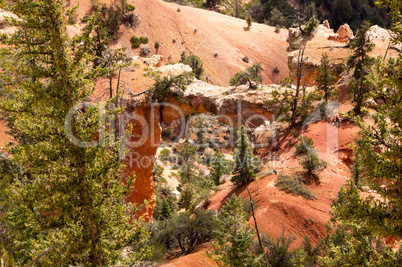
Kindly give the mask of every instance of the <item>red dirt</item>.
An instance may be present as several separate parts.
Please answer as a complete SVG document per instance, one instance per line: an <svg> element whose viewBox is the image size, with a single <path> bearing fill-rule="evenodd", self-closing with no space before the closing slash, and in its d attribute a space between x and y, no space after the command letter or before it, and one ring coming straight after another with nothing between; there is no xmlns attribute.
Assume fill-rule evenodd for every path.
<svg viewBox="0 0 402 267"><path fill-rule="evenodd" d="M243 70L254 62L261 62L263 70L263 83L276 83L288 75L287 56L287 31L283 30L278 34L274 32L274 27L256 23L248 30L245 29L248 24L243 20L203 9L198 9L157 0L138 0L134 2L128 1L136 6L135 13L139 15L140 23L136 29L126 29L121 25L120 37L113 46L118 47L127 47L127 53L133 56L139 54L139 49L131 49L130 39L132 35L148 37L151 53L155 53L154 42L160 42L160 48L158 53L164 56L166 64L170 55L172 62L178 62L183 51L197 55L204 61L205 75L209 74L214 83L220 85L229 85L229 79L238 71ZM90 0L81 1L78 13L81 17L90 11ZM251 62L246 63L241 59L247 55ZM276 66L280 70L279 75L272 72ZM79 0L71 0L72 4L76 4ZM181 12L176 12L179 7ZM216 52L218 56L214 57Z"/></svg>
<svg viewBox="0 0 402 267"><path fill-rule="evenodd" d="M181 257L171 261L170 263L162 265L160 266L167 267L190 267L188 266L195 267L214 267L219 266L218 264L207 256L206 251L211 249L211 245L207 243L197 246L197 247L191 254L184 256Z"/></svg>
<svg viewBox="0 0 402 267"><path fill-rule="evenodd" d="M284 231L299 236L292 248L300 245L303 236L307 236L315 243L319 242L326 234L325 225L330 218L331 204L340 188L347 180L349 176L349 168L338 157L338 149L344 148L354 140L358 127L354 126L347 127L343 125L337 129L339 133L339 138L327 138L327 132L332 133L336 127L326 122L319 122L309 126L304 133L313 139L320 157L327 161L329 167L319 174L319 182L314 182L307 187L315 194L317 200L307 200L300 196L296 196L282 192L274 186L278 175L269 175L253 182L248 186L257 207L256 214L259 229L275 238ZM281 140L280 148L276 160L265 162L265 167L269 169L276 169L279 174L298 174L303 175L303 171L295 154L294 144L298 141L290 133L285 139ZM222 204L234 193L248 199L246 188L235 188L230 182L226 182L222 187L211 199L208 209L219 210ZM251 216L249 223L254 227L254 222Z"/></svg>

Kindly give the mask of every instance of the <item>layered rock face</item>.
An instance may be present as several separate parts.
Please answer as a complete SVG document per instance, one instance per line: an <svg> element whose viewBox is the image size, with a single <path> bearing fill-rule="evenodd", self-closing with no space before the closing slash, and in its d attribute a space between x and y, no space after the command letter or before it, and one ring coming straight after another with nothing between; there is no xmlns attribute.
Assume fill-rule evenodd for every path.
<svg viewBox="0 0 402 267"><path fill-rule="evenodd" d="M147 220L151 218L155 205L155 199L153 173L156 151L160 144L161 129L160 122L184 119L187 115L197 113L209 113L217 115L219 120L234 127L244 124L257 127L268 121L272 121L275 107L266 107L263 102L270 98L272 90L280 88L274 85L261 87L255 90L250 90L245 86L227 88L214 86L196 80L187 88L180 101L176 98L166 98L163 103L152 103L143 95L136 97L125 97L123 103L125 110L125 118L120 120L125 129L129 129L129 133L126 137L126 146L128 153L122 161L127 166L122 175L126 178L135 173L136 177L132 192L128 196L127 201L143 205L137 214Z"/></svg>
<svg viewBox="0 0 402 267"><path fill-rule="evenodd" d="M317 69L320 63L321 55L326 52L331 62L331 67L334 74L339 80L344 69L345 60L347 59L351 51L347 44L350 40L354 38L353 32L347 24L342 25L335 34L333 29L329 29L329 23L326 23L318 26L313 35L306 43L306 47L304 52L304 56L302 66L302 79L301 84L305 86L311 86L316 85L315 78L317 74ZM400 48L394 47L388 48L390 41L390 33L376 25L370 28L366 37L370 39L375 45L374 50L369 54L373 57L382 56L383 58L386 54L386 58L397 57L400 50ZM299 50L293 50L288 57L288 63L290 71L292 77L296 77ZM297 29L290 29L289 32L290 50L298 49L297 39L300 35Z"/></svg>

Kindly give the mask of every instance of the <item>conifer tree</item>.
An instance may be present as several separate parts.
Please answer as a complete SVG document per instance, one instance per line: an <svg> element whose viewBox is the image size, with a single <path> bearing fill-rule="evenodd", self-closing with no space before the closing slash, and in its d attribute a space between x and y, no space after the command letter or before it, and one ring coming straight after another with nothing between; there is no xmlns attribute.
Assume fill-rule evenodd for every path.
<svg viewBox="0 0 402 267"><path fill-rule="evenodd" d="M231 179L232 183L238 186L250 182L254 180L256 176L255 172L256 166L257 161L254 156L246 133L243 125L240 130L239 137L236 143L236 147L234 155L234 168L233 172L234 176Z"/></svg>
<svg viewBox="0 0 402 267"><path fill-rule="evenodd" d="M330 61L329 61L327 53L323 53L321 57L321 63L318 68L318 71L317 76L315 80L317 83L317 88L318 90L323 92L324 96L325 104L328 104L328 98L332 95L334 88L333 84L334 84L336 78L335 77L332 73L332 71L330 65Z"/></svg>
<svg viewBox="0 0 402 267"><path fill-rule="evenodd" d="M234 194L227 201L224 206L220 209L220 213L218 217L219 227L214 233L216 242L211 242L214 250L208 255L212 258L225 266L265 266L264 261L263 254L258 255L252 251L252 244L253 246L255 236L252 229L248 226L241 199Z"/></svg>
<svg viewBox="0 0 402 267"><path fill-rule="evenodd" d="M103 115L98 112L103 108L107 119L118 114L98 105L80 104L91 95L94 89L93 79L103 73L103 69L89 67L95 58L91 55L91 39L94 21L90 20L82 35L70 39L66 33L65 19L70 11L61 0L11 0L1 4L1 8L13 13L19 17L10 21L11 25L17 26L15 34L2 36L2 43L7 46L1 49L2 80L7 81L2 88L1 108L13 122L11 126L16 134L29 137L29 141L20 143L8 149L12 162L24 170L24 174L12 177L6 174L0 177L5 186L1 188L0 211L0 228L6 230L0 232L0 247L4 247L10 257L14 258L16 265L65 266L71 265L92 266L112 265L122 258L121 249L130 243L134 244L144 238L144 230L133 216L135 209L125 202L125 194L129 192L133 178L128 177L126 187L122 182L119 172L123 168L119 156L119 144L104 131L108 125L100 122ZM134 259L139 255L146 256L147 251L138 251L131 254ZM94 141L94 136L103 132L98 143ZM110 148L105 146L105 139L109 139ZM66 120L70 114L72 120Z"/></svg>
<svg viewBox="0 0 402 267"><path fill-rule="evenodd" d="M223 175L227 173L226 161L224 155L218 149L215 153L211 163L211 177L215 184L216 185L220 185L220 179Z"/></svg>
<svg viewBox="0 0 402 267"><path fill-rule="evenodd" d="M355 105L354 110L355 114L361 114L364 103L367 99L369 97L370 89L366 82L366 78L373 63L373 59L367 54L373 49L374 45L366 36L367 31L369 30L370 26L369 22L366 21L359 30L358 35L351 41L349 45L352 50L352 54L348 57L347 64L348 68L354 69L352 78L349 83L350 91L353 98L352 100Z"/></svg>

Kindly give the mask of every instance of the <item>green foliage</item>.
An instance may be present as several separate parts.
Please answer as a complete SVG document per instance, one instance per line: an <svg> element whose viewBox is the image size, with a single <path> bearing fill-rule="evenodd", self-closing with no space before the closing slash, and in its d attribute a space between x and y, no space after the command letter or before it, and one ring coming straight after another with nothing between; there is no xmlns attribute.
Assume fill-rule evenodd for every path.
<svg viewBox="0 0 402 267"><path fill-rule="evenodd" d="M279 90L273 90L271 93L272 99L266 102L266 106L274 106L278 107L276 115L279 121L289 122L295 124L301 122L308 117L315 108L316 107L312 104L316 101L320 99L319 95L313 91L307 92L306 87L300 87L300 94L296 97L296 91L290 87L289 80L288 78Z"/></svg>
<svg viewBox="0 0 402 267"><path fill-rule="evenodd" d="M256 176L256 171L261 163L259 159L253 155L249 140L245 131L243 125L239 133L239 137L236 143L236 147L234 153L234 164L233 175L231 181L234 185L239 186L244 185L242 184L248 183L254 180Z"/></svg>
<svg viewBox="0 0 402 267"><path fill-rule="evenodd" d="M275 186L279 188L281 190L294 195L299 195L306 199L312 200L316 199L314 194L304 185L303 184L303 178L299 176L298 176L279 175L275 184Z"/></svg>
<svg viewBox="0 0 402 267"><path fill-rule="evenodd" d="M253 65L247 68L246 69L245 71L241 71L236 73L235 76L230 79L230 85L232 86L236 86L244 84L249 83L251 88L251 81L253 81L257 83L261 83L262 82L261 69L262 71L261 64L262 63L253 63Z"/></svg>
<svg viewBox="0 0 402 267"><path fill-rule="evenodd" d="M384 230L382 221L384 214L378 210L379 207L384 208L386 204L375 204L375 200L371 198L364 200L361 198L360 193L350 182L346 188L342 188L332 207L332 217L329 224L327 224L328 235L323 239L322 244L323 252L319 259L320 266L399 266L402 262L402 257L401 252L394 252L390 246L384 243L384 239L379 235L378 229ZM376 217L377 225L370 220ZM383 232L383 234L389 234L390 232Z"/></svg>
<svg viewBox="0 0 402 267"><path fill-rule="evenodd" d="M219 263L225 266L264 266L264 260L261 254L257 254L251 249L254 242L255 235L253 230L247 225L246 216L243 210L244 210L241 199L234 194L233 194L231 198L226 201L225 205L221 207L218 217L219 226L214 232L215 239L211 242L213 249L212 253L207 252L210 257Z"/></svg>
<svg viewBox="0 0 402 267"><path fill-rule="evenodd" d="M210 175L215 184L216 185L220 185L220 179L223 175L231 173L230 172L230 162L228 162L225 158L224 154L217 150L214 155L213 159L211 161L211 173Z"/></svg>
<svg viewBox="0 0 402 267"><path fill-rule="evenodd" d="M155 42L154 49L155 47L156 53L158 53L160 47L160 43L159 42Z"/></svg>
<svg viewBox="0 0 402 267"><path fill-rule="evenodd" d="M99 125L101 107L105 112L105 121L109 121L122 111L107 109L108 103L104 106L90 105L75 112L70 122L66 124L67 113L94 92L93 79L106 72L101 67L89 68L94 59L91 48L92 27L86 27L82 34L70 39L66 33L67 10L63 0L40 0L36 1L15 1L11 4L1 4L1 8L11 12L19 17L15 34L2 37L1 63L1 80L7 81L10 86L1 88L3 95L0 105L1 109L13 122L13 130L20 136L27 136L27 141L8 148L7 152L12 160L12 165L23 170L23 177L3 169L0 174L1 187L0 208L0 246L18 266L27 265L41 253L40 266L64 266L73 265L90 266L113 265L122 260L121 249L131 244L139 249L129 253L133 260L140 260L148 254L149 248L138 246L146 237L143 227L134 217L136 208L126 203L126 194L130 193L135 175L128 177L126 186L122 183L120 174L124 167L120 161L120 142L105 133L109 148L103 144L87 146L72 143L66 125L71 127L76 138L84 142L92 142L101 129L108 128L109 124Z"/></svg>
<svg viewBox="0 0 402 267"><path fill-rule="evenodd" d="M266 255L267 253L267 260L270 266L291 266L291 261L294 257L294 252L290 251L290 246L296 238L296 237L289 234L285 236L284 230L281 235L277 237L276 241L268 235L263 235L262 240L263 245L267 250Z"/></svg>
<svg viewBox="0 0 402 267"><path fill-rule="evenodd" d="M152 225L151 231L153 235L152 239L157 243L162 244L169 250L179 247L182 253L185 254L190 253L196 245L209 241L213 236L213 231L217 226L216 220L213 215L213 212L201 210L196 212L194 216L190 216L190 214L185 212L173 215L170 219L156 222Z"/></svg>
<svg viewBox="0 0 402 267"><path fill-rule="evenodd" d="M314 174L314 172L319 172L323 170L327 167L327 163L323 160L319 159L316 153L309 153L306 155L301 157L301 161L300 163L307 172L309 175Z"/></svg>
<svg viewBox="0 0 402 267"><path fill-rule="evenodd" d="M280 28L281 26L286 24L286 19L283 15L281 11L276 7L274 7L271 12L270 25L273 26Z"/></svg>
<svg viewBox="0 0 402 267"><path fill-rule="evenodd" d="M318 90L323 92L324 94L325 103L328 104L328 98L332 96L334 92L334 88L333 84L335 83L336 79L336 78L332 73L332 71L330 65L330 61L329 61L327 53L323 53L321 57L321 62L317 70L317 75L315 79L315 80L317 84L317 88Z"/></svg>
<svg viewBox="0 0 402 267"><path fill-rule="evenodd" d="M318 26L319 25L319 21L314 17L311 17L310 19L306 21L303 28L302 29L302 34L306 36L311 36L312 34Z"/></svg>
<svg viewBox="0 0 402 267"><path fill-rule="evenodd" d="M252 21L253 22L252 18L249 14L246 19L247 25L249 29L252 25Z"/></svg>
<svg viewBox="0 0 402 267"><path fill-rule="evenodd" d="M305 155L309 153L315 153L315 147L314 143L312 139L306 136L299 136L298 139L299 141L296 145L295 143L296 153L298 155Z"/></svg>
<svg viewBox="0 0 402 267"><path fill-rule="evenodd" d="M149 40L148 41L148 37L143 37L143 36L139 38L141 43L143 44L147 44Z"/></svg>
<svg viewBox="0 0 402 267"><path fill-rule="evenodd" d="M368 53L373 50L374 44L370 40L366 38L366 34L370 27L369 21L368 23L367 20L359 30L359 34L350 42L350 46L352 53L349 57L347 61L347 65L349 69L353 69L353 75L349 82L349 86L351 94L353 98L352 101L355 105L354 110L355 114L361 114L363 105L368 98L370 92L370 88L366 80L367 76L370 72L371 66L373 64L373 60Z"/></svg>
<svg viewBox="0 0 402 267"><path fill-rule="evenodd" d="M201 59L197 56L192 54L188 56L185 55L185 52L183 52L181 56L181 58L180 62L184 64L189 65L192 69L192 71L197 79L201 80L201 77L204 71L203 67L203 63Z"/></svg>
<svg viewBox="0 0 402 267"><path fill-rule="evenodd" d="M130 38L130 42L132 46L132 48L139 48L141 43L141 39L135 36L133 36Z"/></svg>
<svg viewBox="0 0 402 267"><path fill-rule="evenodd" d="M265 0L260 0L262 5L256 7L258 9L251 13L254 20L260 22L258 23L262 23L267 20L271 26L275 26L277 24L287 28L291 27L295 20L295 16L297 13L295 9L287 1Z"/></svg>
<svg viewBox="0 0 402 267"><path fill-rule="evenodd" d="M180 75L175 76L163 77L157 77L154 85L150 87L146 93L147 96L151 98L151 100L158 101L163 101L164 98L169 97L176 97L180 99L181 93L186 90L187 86L192 82L192 77L189 73L185 73Z"/></svg>
<svg viewBox="0 0 402 267"><path fill-rule="evenodd" d="M332 15L334 23L334 28L336 29L340 26L345 23L349 23L350 22L353 15L353 9L350 0L334 0L332 10Z"/></svg>
<svg viewBox="0 0 402 267"><path fill-rule="evenodd" d="M197 147L192 144L186 140L181 151L180 150L181 167L179 173L179 180L180 184L178 189L181 193L179 201L181 206L188 211L192 212L197 205L202 201L208 198L213 188L213 182L209 179L205 175L196 165L196 155Z"/></svg>

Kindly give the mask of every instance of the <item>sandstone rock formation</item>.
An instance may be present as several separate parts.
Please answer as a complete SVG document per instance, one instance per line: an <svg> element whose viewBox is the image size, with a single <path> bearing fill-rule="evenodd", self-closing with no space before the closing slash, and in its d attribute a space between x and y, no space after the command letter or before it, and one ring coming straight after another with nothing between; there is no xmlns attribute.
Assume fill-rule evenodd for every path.
<svg viewBox="0 0 402 267"><path fill-rule="evenodd" d="M353 37L353 33L348 25L344 24L340 28L335 35L333 29L329 29L323 25L318 26L311 39L307 41L304 54L302 79L301 84L307 86L312 86L316 84L314 79L317 73L317 68L320 63L320 58L323 53L327 53L328 56L331 62L331 67L335 75L336 75L339 79L344 69L344 63L350 54L350 50L347 45L350 37ZM389 49L391 34L386 30L375 25L371 27L367 34L368 38L372 40L375 46L370 55L374 57L387 55L387 59L391 57L396 58L401 48L399 47L392 47ZM297 69L297 58L300 50L295 50L290 53L288 57L288 63L291 75L294 77ZM293 43L295 43L294 39L299 36L296 29L289 29L289 40L293 40Z"/></svg>
<svg viewBox="0 0 402 267"><path fill-rule="evenodd" d="M125 96L123 103L125 110L125 118L120 119L125 129L129 128L131 122L132 127L127 138L126 147L129 152L122 162L127 166L122 175L127 178L135 171L136 178L133 189L128 198L129 202L141 204L148 201L148 205L143 206L138 214L148 220L152 215L155 204L154 182L152 174L154 166L156 151L160 144L161 122L182 119L187 115L195 113L210 113L218 115L218 120L235 127L241 124L246 124L253 127L257 127L267 121L272 120L276 108L264 106L264 102L271 97L271 91L280 87L276 85L262 86L257 90L249 90L247 86L231 87L218 87L197 80L188 87L180 101L176 98L166 98L163 103L151 103L145 95L134 97Z"/></svg>
<svg viewBox="0 0 402 267"><path fill-rule="evenodd" d="M343 43L348 43L354 36L353 32L350 28L348 24L343 24L345 25L341 25L336 33L337 34L331 34L328 38L328 40L330 40Z"/></svg>

